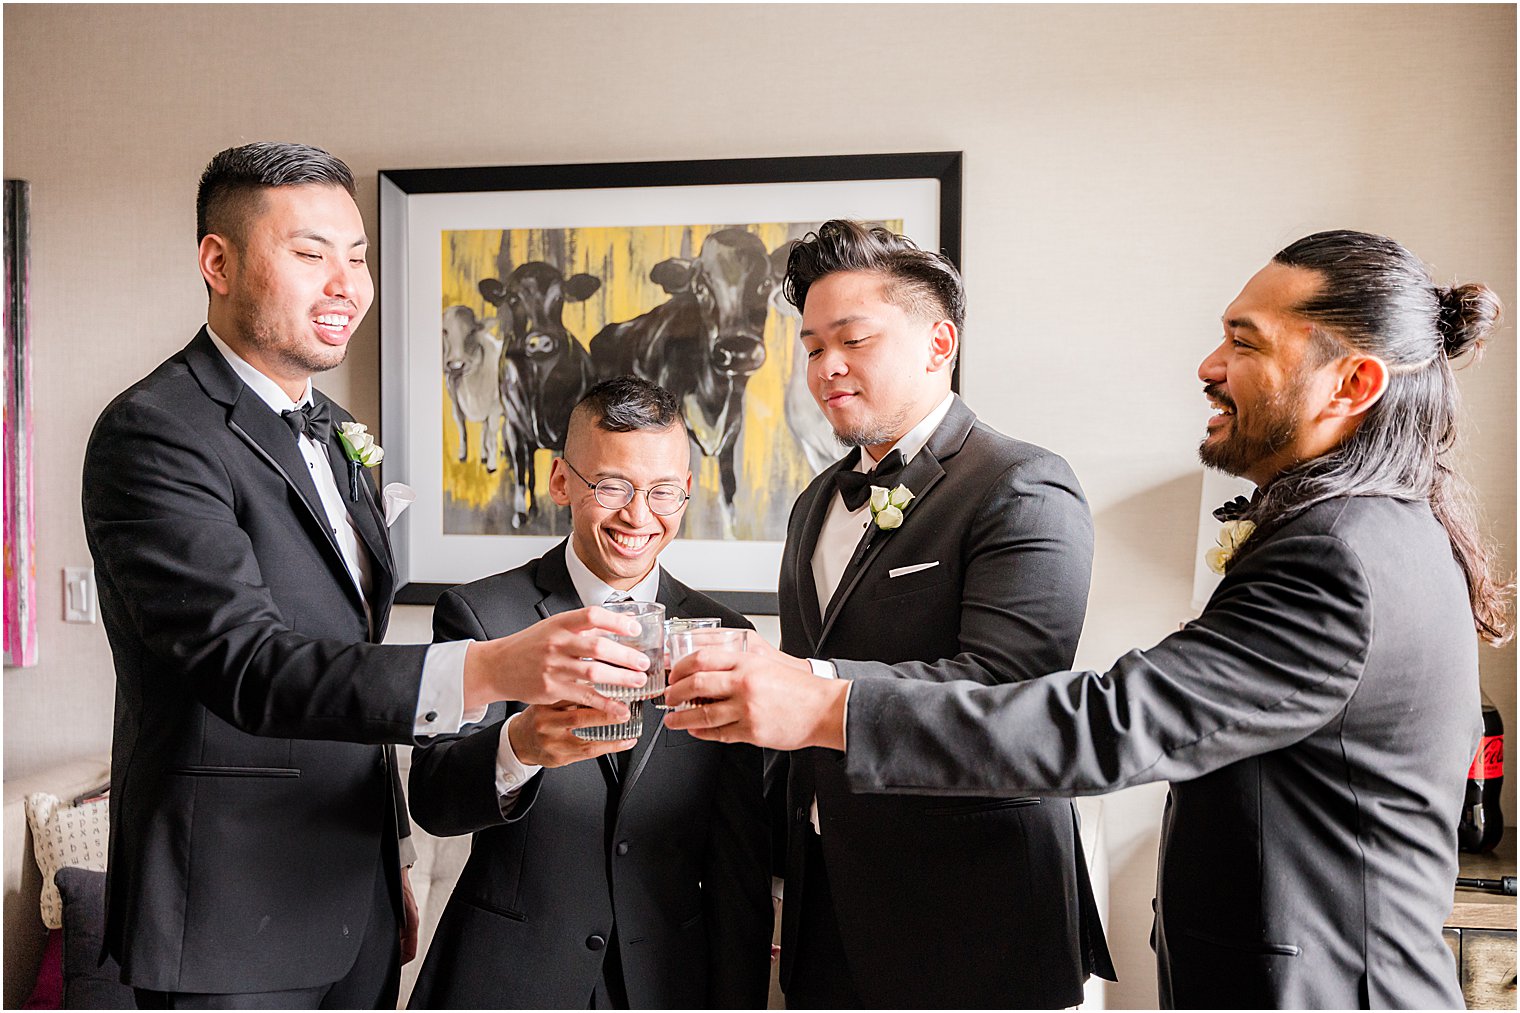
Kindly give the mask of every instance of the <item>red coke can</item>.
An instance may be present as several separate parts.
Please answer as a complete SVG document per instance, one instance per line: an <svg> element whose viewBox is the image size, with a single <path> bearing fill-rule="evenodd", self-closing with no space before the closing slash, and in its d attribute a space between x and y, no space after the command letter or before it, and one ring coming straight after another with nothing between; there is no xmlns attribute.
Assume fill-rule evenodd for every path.
<svg viewBox="0 0 1520 1013"><path fill-rule="evenodd" d="M1492 852L1504 833L1504 820L1500 804L1504 770L1503 755L1503 725L1499 712L1484 694L1482 702L1483 731L1481 740L1469 770L1461 820L1458 830L1458 842L1460 850L1475 853Z"/></svg>

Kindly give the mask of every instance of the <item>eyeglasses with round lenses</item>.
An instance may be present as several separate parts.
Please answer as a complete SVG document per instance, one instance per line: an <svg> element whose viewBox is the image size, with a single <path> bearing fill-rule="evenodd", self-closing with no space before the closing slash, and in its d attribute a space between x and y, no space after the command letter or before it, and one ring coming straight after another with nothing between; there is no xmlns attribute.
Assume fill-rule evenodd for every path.
<svg viewBox="0 0 1520 1013"><path fill-rule="evenodd" d="M678 485L667 483L658 484L646 489L639 489L625 479L609 478L594 483L587 479L567 460L563 459L571 472L591 489L598 504L607 510L618 510L627 507L633 500L636 493L644 492L649 510L656 515L666 516L676 513L683 507L689 496L686 490Z"/></svg>

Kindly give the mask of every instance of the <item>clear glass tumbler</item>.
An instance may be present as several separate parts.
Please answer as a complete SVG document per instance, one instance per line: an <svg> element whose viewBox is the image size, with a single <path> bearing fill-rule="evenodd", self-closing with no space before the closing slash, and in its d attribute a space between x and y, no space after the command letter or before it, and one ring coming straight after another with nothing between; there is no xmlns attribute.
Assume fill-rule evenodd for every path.
<svg viewBox="0 0 1520 1013"><path fill-rule="evenodd" d="M700 650L710 648L738 652L747 652L748 636L750 631L744 629L726 628L702 628L675 632L669 636L669 663L672 668L682 657ZM696 700L675 710L684 710L707 701Z"/></svg>
<svg viewBox="0 0 1520 1013"><path fill-rule="evenodd" d="M639 633L631 635L608 635L615 641L642 651L650 661L646 684L640 687L630 687L593 683L593 688L605 696L627 702L630 709L630 720L617 724L588 726L574 731L576 736L592 741L615 741L640 738L643 732L643 709L641 701L662 695L665 688L666 670L665 665L664 606L658 603L622 602L605 605L608 610L635 619L639 624Z"/></svg>
<svg viewBox="0 0 1520 1013"><path fill-rule="evenodd" d="M668 688L669 671L674 662L670 641L672 634L698 629L719 629L722 625L721 618L706 618L675 617L665 620L666 651L664 663L666 684ZM657 709L666 710L671 709L664 703L663 693L656 703Z"/></svg>

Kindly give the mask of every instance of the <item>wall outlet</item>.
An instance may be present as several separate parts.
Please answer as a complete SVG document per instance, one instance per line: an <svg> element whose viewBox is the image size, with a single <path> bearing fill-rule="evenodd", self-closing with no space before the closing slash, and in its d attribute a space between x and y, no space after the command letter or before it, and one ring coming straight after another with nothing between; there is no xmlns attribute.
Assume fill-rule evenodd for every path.
<svg viewBox="0 0 1520 1013"><path fill-rule="evenodd" d="M97 621L96 588L93 567L65 567L63 572L64 578L64 618L65 622L93 624Z"/></svg>

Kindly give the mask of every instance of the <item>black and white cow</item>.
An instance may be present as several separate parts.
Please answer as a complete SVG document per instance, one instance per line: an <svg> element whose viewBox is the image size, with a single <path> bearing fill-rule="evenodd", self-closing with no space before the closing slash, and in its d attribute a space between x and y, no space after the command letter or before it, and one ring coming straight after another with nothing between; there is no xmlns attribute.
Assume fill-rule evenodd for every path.
<svg viewBox="0 0 1520 1013"><path fill-rule="evenodd" d="M513 525L519 528L539 513L537 502L530 502L534 479L533 456L537 449L563 450L570 411L593 383L592 363L583 345L563 326L562 313L565 301L583 301L600 289L601 280L583 273L566 279L560 270L539 260L518 266L505 280L490 278L479 281L478 288L485 300L496 306L504 340L500 359L499 384L506 421L505 429L515 477Z"/></svg>
<svg viewBox="0 0 1520 1013"><path fill-rule="evenodd" d="M784 270L789 244L768 255L762 240L742 228L729 228L708 235L695 259L671 258L654 265L649 274L672 298L630 321L609 324L590 342L591 356L599 377L631 373L666 387L680 400L687 428L700 453L718 459L725 509L731 518L737 483L734 458L742 424L744 392L749 378L765 361L764 331L771 296Z"/></svg>
<svg viewBox="0 0 1520 1013"><path fill-rule="evenodd" d="M498 465L498 439L504 415L499 382L499 362L503 342L488 330L496 323L494 318L479 320L470 307L455 305L445 310L442 319L442 349L445 383L450 396L459 433L457 456L462 463L468 456L466 421L482 422L481 459L488 472L494 472Z"/></svg>

